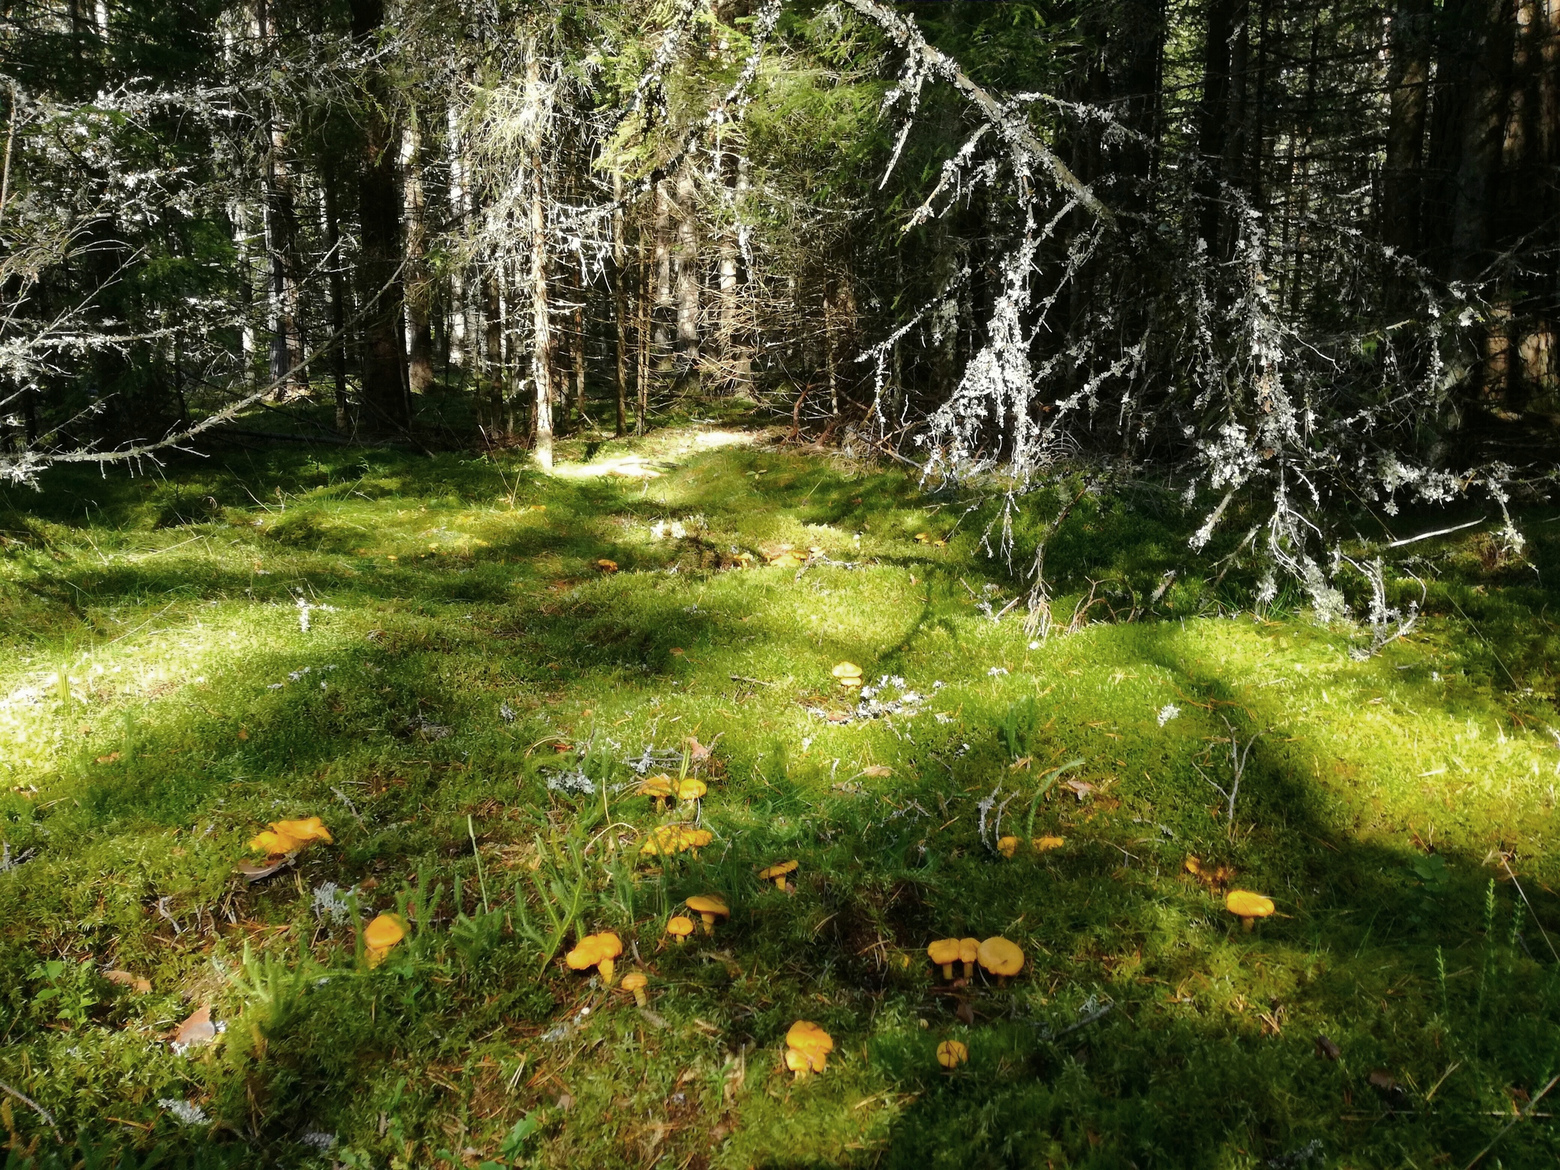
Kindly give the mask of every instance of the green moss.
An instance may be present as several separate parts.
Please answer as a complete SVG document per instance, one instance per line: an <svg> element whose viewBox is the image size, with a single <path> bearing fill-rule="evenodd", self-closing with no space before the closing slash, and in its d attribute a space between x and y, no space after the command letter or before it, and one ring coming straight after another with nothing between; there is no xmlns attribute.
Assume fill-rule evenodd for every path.
<svg viewBox="0 0 1560 1170"><path fill-rule="evenodd" d="M739 444L705 451L666 431L646 442L598 444L597 463L636 452L660 477L537 476L518 459L357 452L224 458L146 481L52 473L43 492L0 499L0 839L26 862L0 875L0 1077L83 1136L71 1159L201 1165L1000 1166L1258 1166L1320 1142L1317 1166L1464 1165L1554 1073L1560 1033L1554 838L1553 633L1545 612L1556 547L1540 523L1524 569L1469 540L1392 588L1426 604L1417 630L1367 662L1351 661L1352 631L1319 629L1302 614L1220 617L1250 598L1239 567L1215 588L1182 553L1192 522L1148 490L1078 506L1047 553L1058 617L1121 618L1035 643L1021 628L1023 582L979 545L995 507L921 492L911 476ZM624 760L693 737L708 746L707 849L650 867L637 848L656 818ZM536 943L559 907L578 906L577 931L614 929L651 975L649 1015L553 960ZM923 954L932 937L1000 934L1020 942L1032 961L1020 980L949 991ZM811 712L848 708L829 671L842 658L903 680L925 700L894 718L838 724ZM320 814L336 838L252 886L232 870L267 821ZM358 887L356 914L409 908L415 935L372 972L358 964L352 915L319 916L316 889ZM1281 914L1246 934L1182 865L1190 854L1276 899ZM783 1034L804 1017L836 1037L827 1073L794 1084L780 1063ZM686 896L719 891L734 911L713 937L665 943L663 921ZM1062 836L1062 848L1001 859L978 834L979 801L1014 834ZM217 1045L176 1057L164 1040L176 1023L207 1001L228 1030ZM1553 1161L1554 1132L1538 1118L1505 1134L1495 1152L1511 1167ZM1251 748L1233 826L1222 819L1230 729ZM720 567L788 544L828 558L805 569ZM10 1101L16 1148L53 1137L26 1106ZM789 856L801 861L793 893L757 881L756 869ZM1053 496L1015 517L1021 550L1057 512ZM946 1074L932 1053L950 1035L970 1044L970 1064ZM211 1124L182 1128L159 1100L194 1101ZM594 786L588 796L547 787L576 764ZM145 996L99 979L110 968L151 979ZM337 1136L328 1156L302 1142L310 1131ZM1403 1086L1401 1097L1371 1087L1376 1068ZM1319 1033L1342 1049L1336 1063L1315 1054Z"/></svg>

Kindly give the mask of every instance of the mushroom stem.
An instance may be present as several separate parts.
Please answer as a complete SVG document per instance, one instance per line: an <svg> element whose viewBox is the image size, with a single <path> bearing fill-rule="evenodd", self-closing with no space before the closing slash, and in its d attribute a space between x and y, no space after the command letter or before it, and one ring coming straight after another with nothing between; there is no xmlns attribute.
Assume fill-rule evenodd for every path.
<svg viewBox="0 0 1560 1170"><path fill-rule="evenodd" d="M973 977L973 973L974 965L972 961L964 961L963 963L964 975L967 980Z"/></svg>
<svg viewBox="0 0 1560 1170"><path fill-rule="evenodd" d="M1245 932L1249 932L1253 931L1255 919L1251 917L1245 917L1241 919L1243 924L1242 929Z"/></svg>
<svg viewBox="0 0 1560 1170"><path fill-rule="evenodd" d="M1008 980L1006 976L998 976L998 984L999 988L1005 988Z"/></svg>
<svg viewBox="0 0 1560 1170"><path fill-rule="evenodd" d="M642 1008L647 1007L647 998L643 987L637 986L631 990L637 1005Z"/></svg>
<svg viewBox="0 0 1560 1170"><path fill-rule="evenodd" d="M953 964L950 962L941 965L944 979L950 982L953 978Z"/></svg>
<svg viewBox="0 0 1560 1170"><path fill-rule="evenodd" d="M701 918L704 930L706 934L713 935L713 928L716 918L715 914L709 913L701 913Z"/></svg>
<svg viewBox="0 0 1560 1170"><path fill-rule="evenodd" d="M608 957L600 960L597 966L605 987L609 988L613 985L615 963L612 958Z"/></svg>
<svg viewBox="0 0 1560 1170"><path fill-rule="evenodd" d="M784 891L786 888L787 883L785 874L779 874L773 880L777 889Z"/></svg>

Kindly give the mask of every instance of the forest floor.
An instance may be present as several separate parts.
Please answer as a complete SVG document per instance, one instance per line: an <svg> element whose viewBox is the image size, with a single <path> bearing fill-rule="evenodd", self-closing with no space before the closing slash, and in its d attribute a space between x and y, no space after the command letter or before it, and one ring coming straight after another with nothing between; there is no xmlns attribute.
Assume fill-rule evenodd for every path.
<svg viewBox="0 0 1560 1170"><path fill-rule="evenodd" d="M726 1167L1469 1167L1553 1165L1560 1156L1560 985L1553 623L1560 540L1551 513L1525 516L1527 560L1508 560L1478 531L1420 545L1426 616L1408 636L1359 661L1360 629L1319 626L1295 606L1256 617L1184 569L1194 517L1142 495L1082 501L1049 553L1065 632L1026 634L1018 579L980 546L996 505L920 489L913 474L773 446L772 436L683 428L624 443L562 444L559 474L544 478L516 456L229 450L148 477L50 472L42 494L8 488L0 500L0 1114L19 1165ZM925 951L933 939L1001 934L1026 953L1018 977L945 980ZM252 883L250 840L271 822L316 815L332 834ZM647 1006L561 958L583 932L619 934L618 971L647 975ZM813 1020L834 1038L825 1071L798 1080L784 1067L785 1036L796 1020ZM634 791L643 770L702 778L708 794L663 813ZM677 944L663 931L686 897L724 898L731 916ZM408 917L410 934L370 967L359 926L383 911ZM650 832L694 820L713 837L698 853L644 855ZM1227 887L1270 895L1278 912L1248 932L1224 907ZM831 669L859 663L873 696L840 686ZM800 862L784 893L757 871L789 858ZM935 1053L950 1038L967 1044L968 1062L945 1071ZM1245 759L1228 821L1232 739ZM1152 612L1127 620L1179 565Z"/></svg>

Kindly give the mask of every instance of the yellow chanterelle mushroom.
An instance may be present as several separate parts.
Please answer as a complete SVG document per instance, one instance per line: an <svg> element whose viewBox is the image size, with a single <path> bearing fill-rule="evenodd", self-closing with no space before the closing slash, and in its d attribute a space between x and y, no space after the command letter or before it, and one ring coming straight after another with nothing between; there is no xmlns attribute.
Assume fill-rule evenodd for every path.
<svg viewBox="0 0 1560 1170"><path fill-rule="evenodd" d="M1226 907L1229 912L1242 919L1243 930L1248 931L1252 930L1256 919L1271 916L1275 911L1274 903L1271 898L1248 891L1240 890L1230 890L1226 895Z"/></svg>
<svg viewBox="0 0 1560 1170"><path fill-rule="evenodd" d="M945 980L953 980L953 963L960 961L961 955L960 939L948 938L933 941L927 948L928 955L932 962L940 966Z"/></svg>
<svg viewBox="0 0 1560 1170"><path fill-rule="evenodd" d="M942 1041L938 1046L936 1052L938 1062L943 1067L951 1070L968 1060L968 1048L963 1042L951 1039Z"/></svg>
<svg viewBox="0 0 1560 1170"><path fill-rule="evenodd" d="M571 969L580 970L596 967L606 987L612 987L615 958L622 953L622 943L618 936L610 931L586 936L580 940L578 945L566 955L566 962Z"/></svg>
<svg viewBox="0 0 1560 1170"><path fill-rule="evenodd" d="M777 863L761 870L758 876L760 880L773 881L776 887L781 890L786 889L788 875L797 870L799 863L794 859Z"/></svg>
<svg viewBox="0 0 1560 1170"><path fill-rule="evenodd" d="M1021 949L1015 944L1001 936L994 936L983 941L979 945L977 958L983 969L989 974L996 975L999 981L999 986L1005 986L1007 978L1018 973L1023 967L1024 955Z"/></svg>
<svg viewBox="0 0 1560 1170"><path fill-rule="evenodd" d="M376 916L364 929L362 936L368 965L372 968L378 966L388 954L406 935L406 923L398 915L387 913Z"/></svg>
<svg viewBox="0 0 1560 1170"><path fill-rule="evenodd" d="M826 1067L827 1055L834 1047L833 1039L820 1027L811 1021L797 1020L787 1032L785 1058L787 1067L796 1074L796 1079L800 1080L811 1072L822 1072Z"/></svg>
<svg viewBox="0 0 1560 1170"><path fill-rule="evenodd" d="M715 919L729 917L730 910L724 900L714 895L697 895L686 899L686 904L689 909L699 914L706 934L713 934Z"/></svg>
<svg viewBox="0 0 1560 1170"><path fill-rule="evenodd" d="M645 990L648 980L643 971L632 971L624 975L620 983L622 989L631 993L638 1007L647 1007L647 1000Z"/></svg>
<svg viewBox="0 0 1560 1170"><path fill-rule="evenodd" d="M681 943L694 931L694 923L689 917L678 915L671 918L667 924L666 933L674 938L677 943Z"/></svg>

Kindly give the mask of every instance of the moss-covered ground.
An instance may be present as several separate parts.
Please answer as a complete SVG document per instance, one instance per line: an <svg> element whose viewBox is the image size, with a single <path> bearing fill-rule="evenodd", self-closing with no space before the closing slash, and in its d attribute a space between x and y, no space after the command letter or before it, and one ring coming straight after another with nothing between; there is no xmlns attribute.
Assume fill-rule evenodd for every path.
<svg viewBox="0 0 1560 1170"><path fill-rule="evenodd" d="M1184 552L1196 519L1145 487L1077 504L1047 555L1059 628L1026 634L1016 575L980 546L995 505L921 490L911 474L684 430L576 451L547 479L517 456L229 450L143 477L62 472L0 497L0 1094L9 1166L1088 1167L1467 1167L1560 1161L1560 1091L1539 1099L1560 1069L1560 922L1553 603L1560 553L1550 512L1521 516L1530 546L1512 558L1477 530L1422 544L1391 595L1426 600L1418 627L1362 661L1365 631L1319 625L1294 605L1253 616L1249 586ZM1016 979L945 982L924 951L934 938L1002 935L1022 946L1028 963ZM236 868L268 821L319 815L335 838L253 884ZM580 933L619 934L619 969L648 975L647 1008L562 961ZM666 814L632 791L648 750L655 769L698 774L709 793ZM786 1030L813 1020L836 1042L825 1072L796 1081L782 1064ZM731 918L679 945L662 932L684 898L722 895ZM694 856L640 853L658 821L697 818L714 839ZM358 925L398 909L411 934L370 969ZM1248 932L1223 908L1226 885L1271 895L1278 912ZM866 719L830 671L857 662L889 713ZM176 1052L169 1037L203 1005L221 1030L213 1042ZM1057 497L1026 500L1017 541L1026 558ZM1232 739L1246 751L1233 822L1226 819ZM945 1038L967 1043L969 1063L946 1072L933 1055ZM791 890L757 880L762 866L795 858Z"/></svg>

